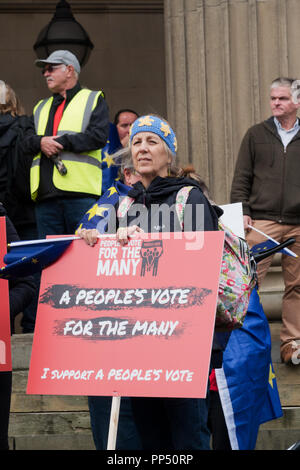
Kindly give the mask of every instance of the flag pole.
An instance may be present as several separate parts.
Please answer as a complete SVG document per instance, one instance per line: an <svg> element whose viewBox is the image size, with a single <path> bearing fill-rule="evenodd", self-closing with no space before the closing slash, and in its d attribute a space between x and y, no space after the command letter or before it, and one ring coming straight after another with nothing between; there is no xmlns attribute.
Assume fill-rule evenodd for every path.
<svg viewBox="0 0 300 470"><path fill-rule="evenodd" d="M280 245L280 243L263 232L256 228L250 225L248 225L248 228L252 229L266 238L267 238L273 242L277 245ZM284 248L283 251L285 251L291 255L292 256L297 258L299 256L288 248Z"/></svg>
<svg viewBox="0 0 300 470"><path fill-rule="evenodd" d="M14 242L8 244L7 246L10 248L22 246L26 246L30 245L47 243L52 242L66 241L71 240L80 239L80 237L78 236L69 236L71 237L65 236L67 237L50 238L44 239L30 240Z"/></svg>
<svg viewBox="0 0 300 470"><path fill-rule="evenodd" d="M7 244L8 248L12 248L17 247L24 246L47 243L51 242L56 242L72 240L81 239L81 237L74 235L70 235L72 236L59 237L55 238L51 238L32 240L20 241L14 242ZM117 235L113 234L100 234L99 233L98 238L114 237Z"/></svg>
<svg viewBox="0 0 300 470"><path fill-rule="evenodd" d="M109 432L108 437L107 450L115 450L116 446L117 433L118 429L119 416L120 408L121 397L119 396L113 396L112 399L111 412L110 417Z"/></svg>

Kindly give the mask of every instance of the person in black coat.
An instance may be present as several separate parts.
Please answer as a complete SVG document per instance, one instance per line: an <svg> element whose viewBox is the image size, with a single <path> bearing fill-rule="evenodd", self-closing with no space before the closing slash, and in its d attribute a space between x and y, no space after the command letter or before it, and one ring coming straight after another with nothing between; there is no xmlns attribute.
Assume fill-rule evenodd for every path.
<svg viewBox="0 0 300 470"><path fill-rule="evenodd" d="M0 95L4 98L0 104L0 200L5 207L8 216L14 225L20 237L23 232L29 227L35 227L34 202L31 200L29 182L32 156L28 156L23 153L21 142L29 131L31 126L30 119L25 113L18 97L9 84L0 81Z"/></svg>
<svg viewBox="0 0 300 470"><path fill-rule="evenodd" d="M11 333L14 333L14 320L17 314L19 314L30 303L34 296L36 288L33 278L29 276L25 278L13 279L9 281L9 297L10 311ZM9 450L8 439L8 431L12 382L12 371L0 372L0 450ZM3 205L0 202L0 217L6 217L6 235L8 243L20 240L11 221L7 216Z"/></svg>
<svg viewBox="0 0 300 470"><path fill-rule="evenodd" d="M31 129L31 122L29 117L25 115L24 110L16 93L9 84L0 81L0 200L3 204L9 218L13 224L21 240L38 239L34 203L31 199L30 190L30 169L33 155L25 154L23 150L22 141ZM37 305L37 295L24 311L21 323L24 333L32 333L34 329ZM38 295L39 277L39 273L35 275L36 289Z"/></svg>

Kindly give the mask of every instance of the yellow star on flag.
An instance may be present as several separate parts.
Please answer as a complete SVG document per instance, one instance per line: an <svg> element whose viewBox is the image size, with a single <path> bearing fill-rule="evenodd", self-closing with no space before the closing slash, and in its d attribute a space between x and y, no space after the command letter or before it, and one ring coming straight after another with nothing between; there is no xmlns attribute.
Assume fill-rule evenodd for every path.
<svg viewBox="0 0 300 470"><path fill-rule="evenodd" d="M161 125L160 129L164 134L165 138L166 137L170 134L171 134L170 127L169 128L168 124L162 122Z"/></svg>
<svg viewBox="0 0 300 470"><path fill-rule="evenodd" d="M276 376L275 375L272 369L272 365L270 363L269 376L269 383L272 388L273 388L273 378L274 380Z"/></svg>
<svg viewBox="0 0 300 470"><path fill-rule="evenodd" d="M97 215L99 216L103 216L103 212L108 210L108 208L106 207L100 206L99 207L97 203L96 204L92 206L92 207L88 212L87 210L87 214L89 214L88 220L92 219L93 217Z"/></svg>
<svg viewBox="0 0 300 470"><path fill-rule="evenodd" d="M109 193L109 196L107 197L111 197L114 193L117 193L117 191L115 187L113 186L108 189Z"/></svg>
<svg viewBox="0 0 300 470"><path fill-rule="evenodd" d="M89 214L88 220L89 220L96 215L98 207L98 204L97 203L93 205L87 212L87 214Z"/></svg>
<svg viewBox="0 0 300 470"><path fill-rule="evenodd" d="M257 290L257 292L259 299L260 304L261 302L261 296L259 290Z"/></svg>
<svg viewBox="0 0 300 470"><path fill-rule="evenodd" d="M174 144L175 151L177 151L177 140L175 136L174 140L173 144Z"/></svg>
<svg viewBox="0 0 300 470"><path fill-rule="evenodd" d="M105 154L105 158L103 158L103 162L106 162L107 163L107 167L110 168L111 165L114 165L114 160L107 152L103 153Z"/></svg>
<svg viewBox="0 0 300 470"><path fill-rule="evenodd" d="M146 116L142 118L140 118L138 122L139 122L138 126L140 127L145 126L152 126L152 123L155 121L149 117L151 116Z"/></svg>
<svg viewBox="0 0 300 470"><path fill-rule="evenodd" d="M33 264L37 264L39 262L37 258L32 258L32 260L31 260Z"/></svg>
<svg viewBox="0 0 300 470"><path fill-rule="evenodd" d="M104 206L100 206L99 205L98 210L96 215L100 216L104 216L104 212L109 210L109 208Z"/></svg>

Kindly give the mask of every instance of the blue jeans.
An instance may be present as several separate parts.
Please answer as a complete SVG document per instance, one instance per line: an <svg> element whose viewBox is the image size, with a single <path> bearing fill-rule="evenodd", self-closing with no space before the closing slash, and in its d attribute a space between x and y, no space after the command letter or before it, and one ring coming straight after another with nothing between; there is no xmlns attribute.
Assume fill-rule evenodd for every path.
<svg viewBox="0 0 300 470"><path fill-rule="evenodd" d="M91 425L96 450L106 450L107 446L108 436L110 417L112 398L104 396L90 396L88 399L90 413ZM121 399L116 447L116 450L140 450L142 449L139 435L133 419L131 405L131 399L123 396Z"/></svg>
<svg viewBox="0 0 300 470"><path fill-rule="evenodd" d="M88 209L95 204L98 198L87 197L85 198L59 198L51 199L37 203L35 208L37 225L39 238L44 238L48 235L55 235L74 234L83 216Z"/></svg>

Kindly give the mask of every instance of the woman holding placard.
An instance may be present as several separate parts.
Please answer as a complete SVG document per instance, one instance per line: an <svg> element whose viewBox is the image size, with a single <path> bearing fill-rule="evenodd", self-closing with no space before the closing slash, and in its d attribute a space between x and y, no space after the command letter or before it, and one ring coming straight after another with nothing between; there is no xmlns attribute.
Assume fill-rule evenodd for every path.
<svg viewBox="0 0 300 470"><path fill-rule="evenodd" d="M129 198L119 204L118 208L117 231L117 238L121 245L125 245L133 234L140 232L173 232L182 230L182 224L174 212L170 210L168 220L161 217L158 222L153 220L151 206L164 204L170 207L175 205L178 192L183 188L192 187L187 196L186 204L190 205L191 210L189 220L184 220L184 230L189 231L211 231L218 230L218 209L212 207L204 195L199 184L193 179L179 177L175 165L175 160L177 144L175 133L167 121L155 115L149 115L141 117L134 122L131 129L129 146L125 152L130 153L135 171L140 175L141 180L135 184L128 194ZM132 402L134 417L141 437L144 450L178 450L199 449L208 450L210 436L207 426L207 403L205 399L168 398L155 398L133 397ZM79 231L79 235L92 245L97 241L97 230L87 231ZM137 225L136 214L133 215L135 207L142 208L142 214ZM200 218L196 207L203 209ZM127 226L123 225L126 219ZM129 207L133 209L128 212Z"/></svg>

